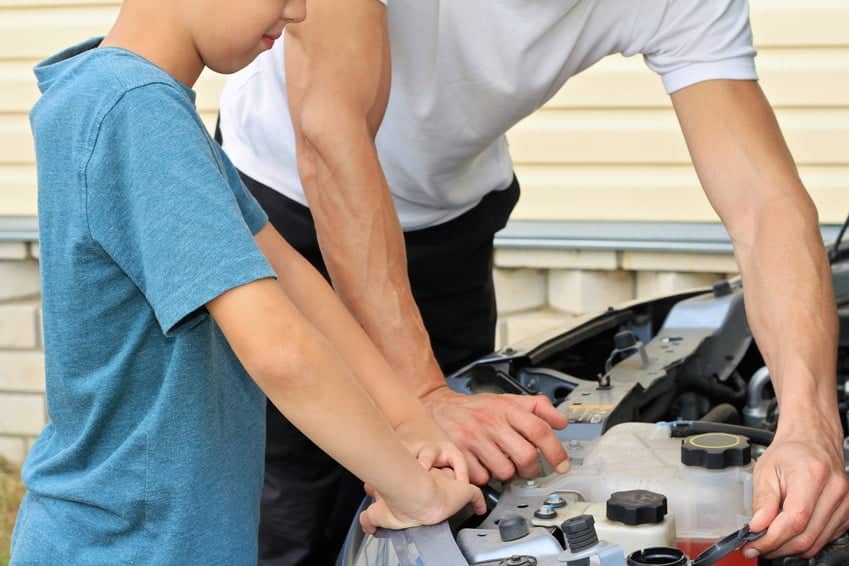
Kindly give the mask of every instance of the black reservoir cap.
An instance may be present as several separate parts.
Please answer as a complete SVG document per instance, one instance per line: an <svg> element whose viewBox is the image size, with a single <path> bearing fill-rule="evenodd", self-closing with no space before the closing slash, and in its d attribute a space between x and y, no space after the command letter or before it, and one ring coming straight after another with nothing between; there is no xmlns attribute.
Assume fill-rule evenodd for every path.
<svg viewBox="0 0 849 566"><path fill-rule="evenodd" d="M719 470L737 466L745 466L751 462L751 445L748 439L743 436L725 433L713 432L686 437L682 442L681 455L681 462L688 466L695 466L715 470Z"/></svg>
<svg viewBox="0 0 849 566"><path fill-rule="evenodd" d="M661 523L668 512L667 499L664 495L646 490L630 490L613 493L607 501L606 514L608 519L633 526Z"/></svg>

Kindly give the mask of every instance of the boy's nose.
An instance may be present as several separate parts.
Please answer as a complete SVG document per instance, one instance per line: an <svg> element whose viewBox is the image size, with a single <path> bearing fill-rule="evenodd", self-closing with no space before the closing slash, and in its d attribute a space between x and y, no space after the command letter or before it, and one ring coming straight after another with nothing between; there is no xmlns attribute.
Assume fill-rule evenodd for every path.
<svg viewBox="0 0 849 566"><path fill-rule="evenodd" d="M303 21L306 16L306 0L288 0L283 11L283 19L288 23L298 23Z"/></svg>

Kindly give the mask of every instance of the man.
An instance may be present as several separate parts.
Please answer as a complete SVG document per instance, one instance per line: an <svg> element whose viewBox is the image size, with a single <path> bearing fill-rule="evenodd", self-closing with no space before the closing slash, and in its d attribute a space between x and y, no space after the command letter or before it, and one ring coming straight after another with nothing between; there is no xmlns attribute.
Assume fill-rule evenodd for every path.
<svg viewBox="0 0 849 566"><path fill-rule="evenodd" d="M746 0L561 0L557 2L445 0L391 0L387 8L373 0L312 0L308 21L290 29L285 43L236 76L224 91L221 119L225 147L280 231L305 255L326 268L336 290L408 386L414 390L467 457L473 481L537 474L536 448L562 470L568 465L549 427L562 427L545 403L532 398L454 395L445 385L441 375L492 349L495 313L491 274L492 236L505 222L519 194L504 133L556 93L566 80L610 53L643 54L670 94L704 189L731 235L744 281L749 322L768 364L781 405L781 422L774 444L757 463L752 529L770 532L746 551L768 555L811 554L849 527L849 507L835 394L836 321L829 269L819 236L817 214L801 183L772 112L757 83ZM276 457L284 452L270 431L261 544L265 558L280 557L279 564L302 564L311 544L334 544L324 522L287 535L294 508L273 510L275 491L319 484L332 491L338 484L311 457L310 472L280 471ZM273 548L294 545L298 537L302 548L286 553Z"/></svg>

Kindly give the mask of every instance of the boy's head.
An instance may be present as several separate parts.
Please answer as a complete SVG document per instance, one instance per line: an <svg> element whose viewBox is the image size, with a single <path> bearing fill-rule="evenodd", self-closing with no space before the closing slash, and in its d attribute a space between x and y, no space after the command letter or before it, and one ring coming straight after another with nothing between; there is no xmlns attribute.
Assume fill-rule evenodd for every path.
<svg viewBox="0 0 849 566"><path fill-rule="evenodd" d="M204 66L221 73L232 73L248 65L256 56L270 48L288 23L303 21L306 15L305 0L125 0L115 24L101 45L121 47L137 53L158 65L182 82L193 85Z"/></svg>

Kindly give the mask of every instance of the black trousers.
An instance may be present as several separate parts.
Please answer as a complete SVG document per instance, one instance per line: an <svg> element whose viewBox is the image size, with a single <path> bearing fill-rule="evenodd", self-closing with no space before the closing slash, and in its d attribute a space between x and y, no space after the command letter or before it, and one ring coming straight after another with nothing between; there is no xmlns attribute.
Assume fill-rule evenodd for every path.
<svg viewBox="0 0 849 566"><path fill-rule="evenodd" d="M473 209L453 220L434 227L405 233L409 275L414 297L419 307L437 359L443 371L447 374L494 349L496 309L492 275L493 234L503 227L519 196L519 183L515 180L507 190L490 193ZM267 407L267 442L259 537L259 564L266 566L333 566L358 505L364 496L361 483L302 434L269 403ZM321 255L311 215L307 208L242 174L245 184L268 214L270 221L283 237L329 280Z"/></svg>

